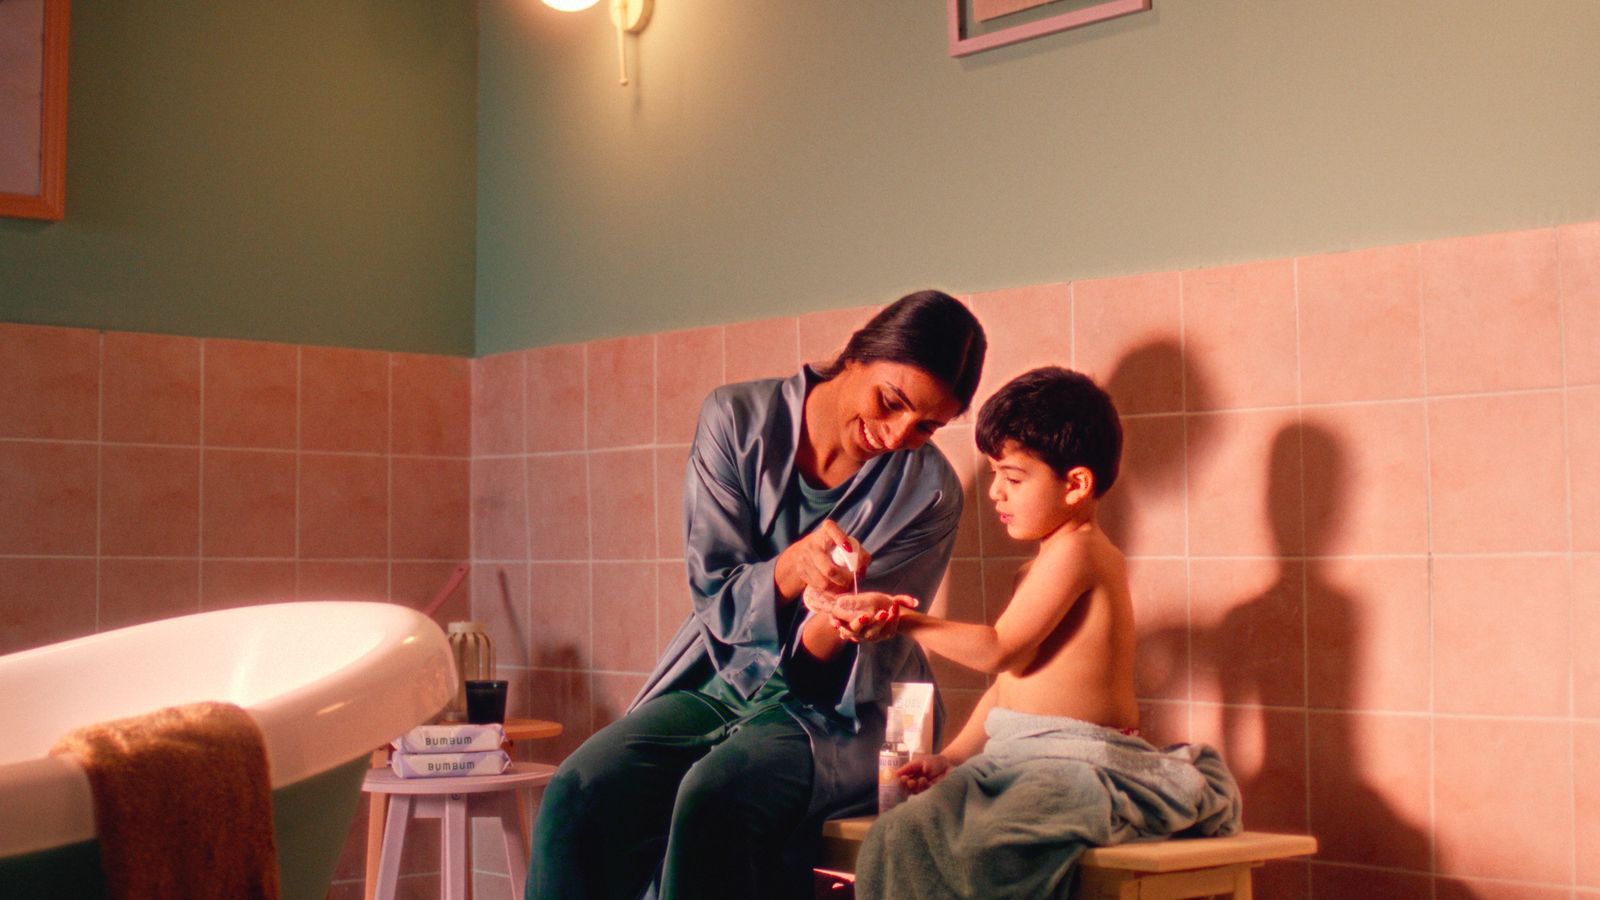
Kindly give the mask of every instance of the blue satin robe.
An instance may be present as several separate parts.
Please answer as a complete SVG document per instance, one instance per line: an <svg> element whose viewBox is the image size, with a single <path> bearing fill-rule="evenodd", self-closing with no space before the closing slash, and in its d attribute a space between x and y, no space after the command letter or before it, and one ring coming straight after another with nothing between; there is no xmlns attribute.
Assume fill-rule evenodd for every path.
<svg viewBox="0 0 1600 900"><path fill-rule="evenodd" d="M717 389L705 400L688 462L684 494L687 570L693 608L630 708L672 689L694 688L706 661L742 696L751 697L799 648L799 635L807 614L803 607L781 634L773 567L782 548L768 539L791 478L807 389L820 379L808 366L795 376L729 385ZM931 602L949 561L963 504L963 489L948 461L930 442L917 450L886 453L869 460L828 515L873 556L861 589L909 594ZM933 681L926 657L911 639L899 635L891 640L847 648L849 671L843 690L830 709L808 704L792 694L785 707L810 735L815 766L809 820L870 809L875 797L876 761L893 681Z"/></svg>

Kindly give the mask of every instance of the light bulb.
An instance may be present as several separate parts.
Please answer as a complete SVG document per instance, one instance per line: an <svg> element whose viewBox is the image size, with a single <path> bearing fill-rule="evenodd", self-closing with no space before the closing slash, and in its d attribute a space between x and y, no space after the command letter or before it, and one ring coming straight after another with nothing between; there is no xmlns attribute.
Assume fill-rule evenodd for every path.
<svg viewBox="0 0 1600 900"><path fill-rule="evenodd" d="M542 0L546 5L557 10L565 12L574 12L584 10L596 4L597 0Z"/></svg>

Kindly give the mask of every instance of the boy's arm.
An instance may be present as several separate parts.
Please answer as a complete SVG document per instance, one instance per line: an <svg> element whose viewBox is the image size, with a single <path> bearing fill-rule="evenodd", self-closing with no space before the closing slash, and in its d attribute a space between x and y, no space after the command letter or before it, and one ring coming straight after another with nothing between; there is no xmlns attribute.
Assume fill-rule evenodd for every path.
<svg viewBox="0 0 1600 900"><path fill-rule="evenodd" d="M964 666L992 674L1009 671L1029 662L1040 644L1048 637L1075 603L1091 587L1093 570L1086 541L1071 541L1043 547L1027 576L1023 578L1001 616L993 626L952 621L909 610L901 612L898 628L928 650Z"/></svg>

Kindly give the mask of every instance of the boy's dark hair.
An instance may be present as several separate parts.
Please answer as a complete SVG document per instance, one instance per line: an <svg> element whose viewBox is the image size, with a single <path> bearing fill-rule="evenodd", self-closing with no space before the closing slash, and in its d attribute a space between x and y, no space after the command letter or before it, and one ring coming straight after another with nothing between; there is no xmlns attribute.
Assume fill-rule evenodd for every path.
<svg viewBox="0 0 1600 900"><path fill-rule="evenodd" d="M926 290L904 296L878 313L864 326L852 334L844 350L832 362L818 368L818 373L825 381L839 374L847 362L867 363L884 361L914 366L940 381L951 390L964 413L976 391L986 352L986 338L981 326L971 312L955 298L937 290Z"/></svg>
<svg viewBox="0 0 1600 900"><path fill-rule="evenodd" d="M991 459L999 456L1008 440L1046 463L1060 477L1076 466L1086 467L1094 476L1094 496L1100 497L1114 484L1118 473L1123 437L1119 416L1109 395L1084 374L1054 366L1033 369L1007 383L982 405L975 430L978 448Z"/></svg>

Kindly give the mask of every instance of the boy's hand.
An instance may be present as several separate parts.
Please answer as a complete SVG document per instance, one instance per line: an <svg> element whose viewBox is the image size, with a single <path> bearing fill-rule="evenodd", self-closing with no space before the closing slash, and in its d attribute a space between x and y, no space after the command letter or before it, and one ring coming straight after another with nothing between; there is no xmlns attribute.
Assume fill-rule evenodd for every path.
<svg viewBox="0 0 1600 900"><path fill-rule="evenodd" d="M879 592L863 592L858 594L846 594L835 597L831 614L841 639L858 643L886 640L896 634L901 608L917 608L920 604L917 599L908 595L890 595Z"/></svg>
<svg viewBox="0 0 1600 900"><path fill-rule="evenodd" d="M895 771L908 794L917 794L927 789L945 777L951 767L948 759L939 753L918 757Z"/></svg>

